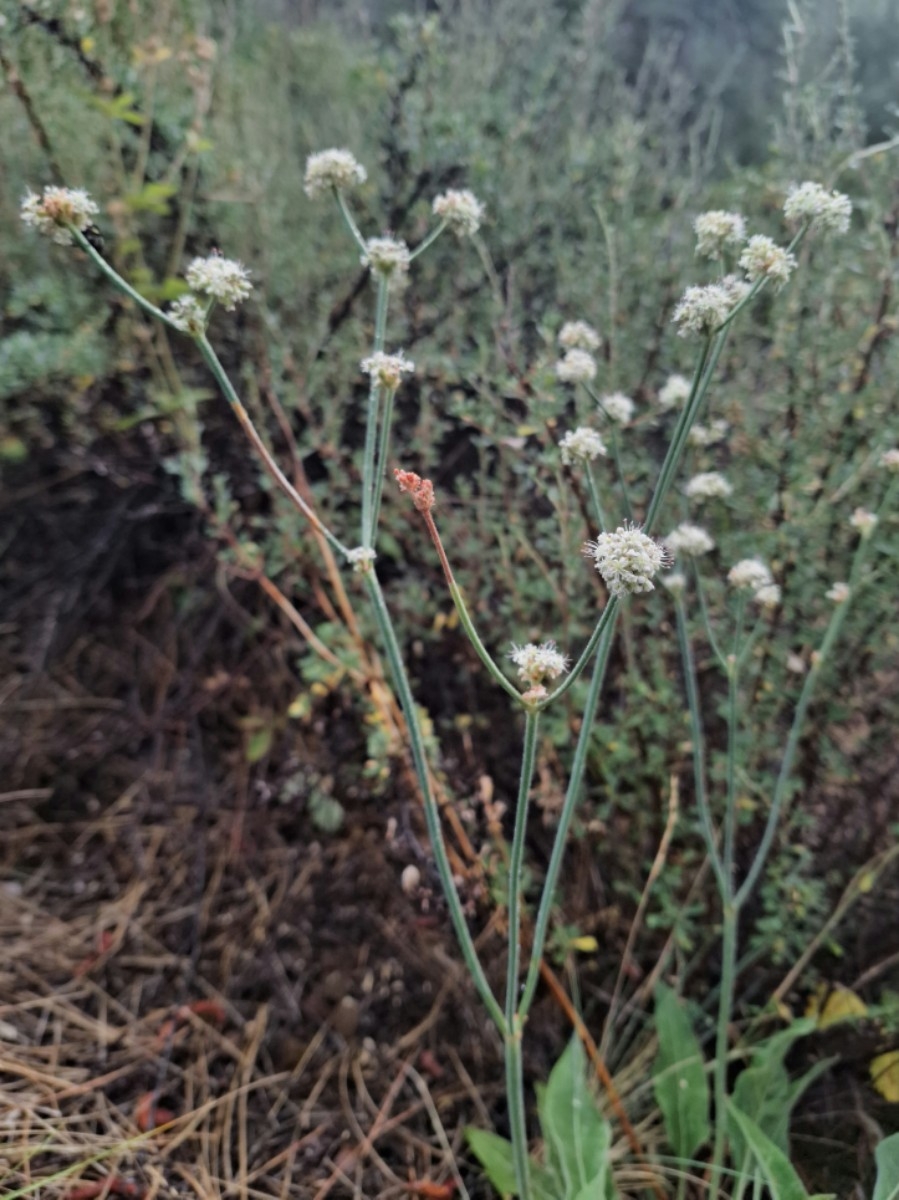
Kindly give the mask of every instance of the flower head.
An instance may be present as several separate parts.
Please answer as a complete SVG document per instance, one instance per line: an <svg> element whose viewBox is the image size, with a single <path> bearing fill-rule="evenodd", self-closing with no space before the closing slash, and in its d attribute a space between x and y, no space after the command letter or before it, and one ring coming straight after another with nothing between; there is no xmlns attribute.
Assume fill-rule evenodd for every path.
<svg viewBox="0 0 899 1200"><path fill-rule="evenodd" d="M592 353L598 350L601 344L601 338L595 329L583 320L578 320L564 323L558 334L558 342L565 350L582 349Z"/></svg>
<svg viewBox="0 0 899 1200"><path fill-rule="evenodd" d="M687 336L692 333L709 336L726 320L732 306L732 301L726 288L719 283L703 286L692 286L687 288L674 311L672 319L679 328L678 332L680 336Z"/></svg>
<svg viewBox="0 0 899 1200"><path fill-rule="evenodd" d="M754 281L761 277L769 278L780 286L786 283L797 264L796 256L779 245L772 239L763 235L755 235L749 239L739 261L739 265L746 273L749 280Z"/></svg>
<svg viewBox="0 0 899 1200"><path fill-rule="evenodd" d="M185 277L189 286L192 290L209 296L224 306L227 311L233 310L236 305L248 297L252 290L248 272L241 264L216 253L208 257L194 259L187 268Z"/></svg>
<svg viewBox="0 0 899 1200"><path fill-rule="evenodd" d="M858 530L862 538L870 536L878 522L878 518L876 514L861 507L857 507L850 518L850 525L854 528Z"/></svg>
<svg viewBox="0 0 899 1200"><path fill-rule="evenodd" d="M639 527L626 523L613 532L601 532L595 542L587 542L585 552L593 557L596 568L613 597L654 590L652 579L666 564L668 560L664 547L643 532Z"/></svg>
<svg viewBox="0 0 899 1200"><path fill-rule="evenodd" d="M843 603L849 598L850 590L848 583L841 581L833 584L831 588L825 593L826 597L835 603Z"/></svg>
<svg viewBox="0 0 899 1200"><path fill-rule="evenodd" d="M688 444L697 447L707 447L723 440L726 436L729 427L726 420L719 418L714 420L707 426L696 424L692 426L688 434Z"/></svg>
<svg viewBox="0 0 899 1200"><path fill-rule="evenodd" d="M766 608L773 608L780 604L782 596L781 589L776 583L771 582L762 586L755 591L753 598L755 602Z"/></svg>
<svg viewBox="0 0 899 1200"><path fill-rule="evenodd" d="M72 228L82 231L90 225L99 208L85 190L47 186L40 195L29 192L20 204L22 221L59 244L71 244L74 240L71 233Z"/></svg>
<svg viewBox="0 0 899 1200"><path fill-rule="evenodd" d="M562 382L571 383L590 382L595 378L597 371L597 365L595 359L587 351L575 348L568 350L564 357L555 364L555 372L558 379Z"/></svg>
<svg viewBox="0 0 899 1200"><path fill-rule="evenodd" d="M369 573L376 558L376 553L372 548L360 546L346 551L347 561L352 565L355 573L364 574Z"/></svg>
<svg viewBox="0 0 899 1200"><path fill-rule="evenodd" d="M553 640L539 645L531 643L521 646L513 645L509 656L518 669L518 674L523 683L530 688L540 687L546 680L555 680L568 669L569 659L557 650Z"/></svg>
<svg viewBox="0 0 899 1200"><path fill-rule="evenodd" d="M697 236L696 253L709 258L720 258L727 247L742 244L746 238L746 227L744 218L739 213L716 210L700 214L694 222L694 230Z"/></svg>
<svg viewBox="0 0 899 1200"><path fill-rule="evenodd" d="M415 508L421 513L429 513L435 504L435 495L432 481L424 479L415 473L401 470L397 468L393 471L400 493L408 493L411 497Z"/></svg>
<svg viewBox="0 0 899 1200"><path fill-rule="evenodd" d="M732 567L728 574L728 581L736 590L749 590L756 594L773 583L771 573L767 565L757 558L741 560Z"/></svg>
<svg viewBox="0 0 899 1200"><path fill-rule="evenodd" d="M899 473L899 447L894 447L883 452L880 457L880 466L892 473Z"/></svg>
<svg viewBox="0 0 899 1200"><path fill-rule="evenodd" d="M411 374L414 370L414 363L404 357L401 351L393 356L382 352L377 352L361 361L361 367L362 371L371 376L372 380L385 389L394 392L398 389L404 375Z"/></svg>
<svg viewBox="0 0 899 1200"><path fill-rule="evenodd" d="M814 231L845 233L848 229L852 212L852 204L847 195L835 191L831 192L814 182L805 182L800 185L791 187L784 205L784 214L787 221L794 224L809 223L809 228Z"/></svg>
<svg viewBox="0 0 899 1200"><path fill-rule="evenodd" d="M689 398L691 390L691 381L681 374L670 374L660 390L658 396L659 407L665 410L679 407Z"/></svg>
<svg viewBox="0 0 899 1200"><path fill-rule="evenodd" d="M732 309L745 299L752 287L746 280L735 274L729 274L720 280L719 285L724 291L728 299L729 309Z"/></svg>
<svg viewBox="0 0 899 1200"><path fill-rule="evenodd" d="M700 473L692 477L685 486L685 493L687 497L700 500L716 498L726 498L733 494L733 488L726 478L720 473L715 471Z"/></svg>
<svg viewBox="0 0 899 1200"><path fill-rule="evenodd" d="M410 253L405 241L388 238L373 238L367 240L365 253L361 259L362 264L371 268L373 273L387 279L402 279L408 274L410 263Z"/></svg>
<svg viewBox="0 0 899 1200"><path fill-rule="evenodd" d="M664 539L666 545L673 555L678 556L696 557L710 552L715 546L714 541L705 529L685 521L670 532Z"/></svg>
<svg viewBox="0 0 899 1200"><path fill-rule="evenodd" d="M451 190L435 197L432 206L434 214L443 221L460 237L473 236L478 230L483 220L485 212L484 206L470 190Z"/></svg>
<svg viewBox="0 0 899 1200"><path fill-rule="evenodd" d="M563 463L569 465L576 460L591 461L600 456L605 456L607 452L606 446L598 432L583 426L570 431L563 436L559 443Z"/></svg>
<svg viewBox="0 0 899 1200"><path fill-rule="evenodd" d="M601 397L599 403L600 412L609 420L617 424L625 425L632 419L635 409L634 401L622 392L617 392Z"/></svg>
<svg viewBox="0 0 899 1200"><path fill-rule="evenodd" d="M346 191L359 184L364 183L367 177L366 171L349 151L341 149L330 149L312 154L307 158L304 182L304 191L309 198L315 198L334 189Z"/></svg>
<svg viewBox="0 0 899 1200"><path fill-rule="evenodd" d="M192 294L188 294L181 297L172 304L167 314L172 323L181 331L195 337L199 337L206 331L207 315L206 307Z"/></svg>
<svg viewBox="0 0 899 1200"><path fill-rule="evenodd" d="M673 571L661 577L661 582L664 587L674 595L682 595L687 586L687 577L681 572L677 572Z"/></svg>

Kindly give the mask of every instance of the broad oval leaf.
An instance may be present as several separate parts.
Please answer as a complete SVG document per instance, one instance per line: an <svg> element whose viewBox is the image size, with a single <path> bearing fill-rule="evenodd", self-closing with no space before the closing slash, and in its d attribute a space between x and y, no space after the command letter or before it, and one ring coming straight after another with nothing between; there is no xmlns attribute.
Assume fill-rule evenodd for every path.
<svg viewBox="0 0 899 1200"><path fill-rule="evenodd" d="M561 1200L578 1200L589 1195L601 1198L606 1194L611 1138L611 1127L598 1108L587 1079L586 1058L580 1039L575 1035L555 1065L545 1088L538 1088L538 1110L545 1143L546 1170L555 1177L558 1190L555 1195Z"/></svg>
<svg viewBox="0 0 899 1200"><path fill-rule="evenodd" d="M660 983L655 990L655 1023L659 1046L653 1072L655 1097L663 1116L670 1145L680 1159L694 1158L697 1149L710 1138L709 1107L709 1087L701 1049L684 1006L672 989Z"/></svg>
<svg viewBox="0 0 899 1200"><path fill-rule="evenodd" d="M899 1200L899 1132L882 1140L875 1149L875 1159L877 1166L877 1174L873 1196L873 1200Z"/></svg>
<svg viewBox="0 0 899 1200"><path fill-rule="evenodd" d="M729 1118L739 1129L754 1157L757 1165L774 1200L811 1200L787 1155L765 1135L756 1123L728 1099L726 1103Z"/></svg>

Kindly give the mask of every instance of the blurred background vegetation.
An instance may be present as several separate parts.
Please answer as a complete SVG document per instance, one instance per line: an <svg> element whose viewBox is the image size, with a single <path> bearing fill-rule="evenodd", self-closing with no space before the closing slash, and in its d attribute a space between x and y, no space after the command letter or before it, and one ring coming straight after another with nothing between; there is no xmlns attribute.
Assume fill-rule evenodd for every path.
<svg viewBox="0 0 899 1200"><path fill-rule="evenodd" d="M479 249L443 240L420 263L392 313L389 340L417 362L415 381L398 396L397 461L434 479L444 540L490 647L551 637L572 648L589 630L597 596L579 551L590 530L584 489L560 467L557 439L590 411L553 381L554 336L563 319L586 318L604 335L599 389L633 395L638 417L621 435L625 481L639 508L660 461L669 422L655 398L669 371L690 371L691 349L673 335L668 318L684 285L708 278L693 256L692 218L706 208L739 208L756 230L777 236L786 185L809 177L850 192L857 211L850 237L802 248L803 270L784 295L761 302L731 341L713 395L714 414L730 425L724 442L693 451L688 470L725 470L736 491L709 522L722 550L711 573L750 553L769 559L786 596L759 659L742 788L748 837L764 805L801 673L825 621L827 587L843 577L853 537L847 515L878 496L876 454L896 439L897 156L877 146L899 134L899 29L892 0L461 0L424 4L295 0L37 0L2 8L0 123L4 176L0 204L0 440L6 669L23 688L42 673L124 701L131 724L97 747L77 724L12 724L0 735L8 786L54 788L54 813L115 797L132 759L160 754L171 731L204 749L223 794L251 778L256 805L283 814L285 837L328 837L347 823L382 822L397 806L396 748L374 702L351 683L357 648L331 603L319 552L256 470L192 348L152 329L68 251L21 233L17 210L25 189L53 181L86 188L99 200L106 253L125 276L157 301L176 297L185 261L218 247L252 268L257 300L242 313L216 315L212 338L279 454L295 453L318 505L341 532L355 523L365 385L357 367L371 341L372 291L335 212L302 194L306 154L333 145L351 149L370 172L356 209L364 229L418 241L428 229L431 197L448 187L471 187L489 212ZM880 531L886 566L855 609L804 746L794 808L748 936L757 963L752 1002L810 940L854 870L896 836L897 786L896 522ZM671 777L687 764L687 727L670 612L664 593L632 607L597 734L567 917L579 931L603 930L613 963L663 825ZM487 842L478 796L513 794L518 736L452 620L439 568L401 499L386 496L380 564L413 666L418 694L440 740L443 782ZM687 802L653 921L699 972L711 897L687 893L701 858ZM165 595L186 676L162 681L143 651L94 653L91 640L115 642L121 604L138 624ZM546 721L539 803L552 824L578 705ZM846 945L829 938L817 972L861 971L887 935L873 908ZM272 609L256 584L262 571L343 664L324 662ZM707 720L720 733L720 687L708 669ZM671 501L668 527L691 513L681 496ZM606 482L610 512L624 508L618 482ZM723 589L710 580L714 612L724 612Z"/></svg>

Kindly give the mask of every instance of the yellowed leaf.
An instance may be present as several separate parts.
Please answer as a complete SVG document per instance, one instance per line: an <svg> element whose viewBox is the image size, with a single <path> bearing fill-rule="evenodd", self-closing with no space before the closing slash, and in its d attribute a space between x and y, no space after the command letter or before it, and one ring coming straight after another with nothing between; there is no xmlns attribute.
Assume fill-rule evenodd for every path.
<svg viewBox="0 0 899 1200"><path fill-rule="evenodd" d="M892 1103L899 1103L899 1049L876 1056L870 1063L870 1070L873 1086L886 1100Z"/></svg>
<svg viewBox="0 0 899 1200"><path fill-rule="evenodd" d="M810 997L805 1012L805 1016L816 1018L818 1028L824 1028L844 1020L866 1016L868 1009L863 1000L850 989L839 984L835 985L821 984Z"/></svg>

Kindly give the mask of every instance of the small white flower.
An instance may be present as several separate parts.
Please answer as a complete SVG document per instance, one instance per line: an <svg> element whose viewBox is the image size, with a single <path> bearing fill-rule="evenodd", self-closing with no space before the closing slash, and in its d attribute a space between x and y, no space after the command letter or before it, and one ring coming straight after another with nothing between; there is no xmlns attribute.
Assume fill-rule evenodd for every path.
<svg viewBox="0 0 899 1200"><path fill-rule="evenodd" d="M679 525L666 536L664 541L673 555L678 556L696 557L710 552L715 546L714 541L705 529L685 521Z"/></svg>
<svg viewBox="0 0 899 1200"><path fill-rule="evenodd" d="M857 507L850 518L850 525L859 531L860 535L864 538L870 536L879 521L877 515L861 507Z"/></svg>
<svg viewBox="0 0 899 1200"><path fill-rule="evenodd" d="M685 493L687 497L696 499L728 498L733 492L733 488L726 478L719 472L704 472L693 476L685 486Z"/></svg>
<svg viewBox="0 0 899 1200"><path fill-rule="evenodd" d="M710 335L726 320L732 306L732 301L726 288L719 283L703 286L692 286L687 288L674 311L672 321L679 326L679 336L687 336L692 333Z"/></svg>
<svg viewBox="0 0 899 1200"><path fill-rule="evenodd" d="M450 190L434 198L432 207L434 214L448 225L459 237L472 236L478 231L485 214L484 206L470 190Z"/></svg>
<svg viewBox="0 0 899 1200"><path fill-rule="evenodd" d="M248 297L252 290L248 272L240 263L217 254L202 258L195 258L188 266L185 277L189 286L192 290L209 296L224 306L227 311L233 310L236 305Z"/></svg>
<svg viewBox="0 0 899 1200"><path fill-rule="evenodd" d="M587 542L585 552L593 557L596 568L614 597L654 590L652 579L669 561L664 547L643 532L639 527L626 523L613 532L601 532L595 542Z"/></svg>
<svg viewBox="0 0 899 1200"><path fill-rule="evenodd" d="M688 435L688 444L697 447L707 447L722 441L726 437L729 427L725 420L720 418L712 421L708 427L698 424L692 426Z"/></svg>
<svg viewBox="0 0 899 1200"><path fill-rule="evenodd" d="M772 582L764 585L756 590L753 597L754 601L766 608L773 608L779 605L781 601L781 588L777 584Z"/></svg>
<svg viewBox="0 0 899 1200"><path fill-rule="evenodd" d="M682 572L671 572L661 577L661 584L674 595L680 595L685 591L687 584L687 578Z"/></svg>
<svg viewBox="0 0 899 1200"><path fill-rule="evenodd" d="M899 448L892 448L883 452L880 458L880 466L890 472L895 473L899 472Z"/></svg>
<svg viewBox="0 0 899 1200"><path fill-rule="evenodd" d="M408 274L410 263L410 253L405 241L388 238L373 238L367 240L365 253L361 259L362 264L371 268L373 273L387 279L401 279Z"/></svg>
<svg viewBox="0 0 899 1200"><path fill-rule="evenodd" d="M591 461L600 456L606 456L607 448L600 435L595 431L587 427L579 427L567 433L561 438L559 444L563 463L569 465L576 460Z"/></svg>
<svg viewBox="0 0 899 1200"><path fill-rule="evenodd" d="M729 274L721 279L719 285L724 291L728 299L728 303L731 310L744 300L751 290L751 285L744 279L734 274Z"/></svg>
<svg viewBox="0 0 899 1200"><path fill-rule="evenodd" d="M746 227L744 218L739 213L716 210L700 214L694 222L694 230L697 236L696 253L709 258L720 258L727 247L742 244L746 238Z"/></svg>
<svg viewBox="0 0 899 1200"><path fill-rule="evenodd" d="M829 590L825 593L826 597L837 604L846 602L850 595L850 588L847 582L835 582Z"/></svg>
<svg viewBox="0 0 899 1200"><path fill-rule="evenodd" d="M546 680L555 680L568 669L568 658L558 651L553 640L539 645L531 643L521 646L513 645L509 656L518 669L518 674L523 683L530 688L540 687Z"/></svg>
<svg viewBox="0 0 899 1200"><path fill-rule="evenodd" d="M193 294L186 294L173 303L169 309L167 315L175 326L183 332L195 337L199 337L205 332L207 319L206 309Z"/></svg>
<svg viewBox="0 0 899 1200"><path fill-rule="evenodd" d="M578 320L564 323L558 334L558 342L565 350L582 349L592 353L598 350L601 344L601 338L595 329L583 320Z"/></svg>
<svg viewBox="0 0 899 1200"><path fill-rule="evenodd" d="M404 357L402 352L392 355L381 352L377 352L361 361L361 369L382 387L390 391L396 391L402 381L403 376L410 374L414 371L414 363Z"/></svg>
<svg viewBox="0 0 899 1200"><path fill-rule="evenodd" d="M599 403L600 412L609 420L617 424L625 425L629 423L633 417L635 409L634 401L622 392L617 392L601 397Z"/></svg>
<svg viewBox="0 0 899 1200"><path fill-rule="evenodd" d="M348 550L346 553L347 560L353 567L355 573L364 574L369 573L376 558L376 552L371 548L361 546Z"/></svg>
<svg viewBox="0 0 899 1200"><path fill-rule="evenodd" d="M755 593L773 583L772 577L769 569L761 560L753 558L739 561L730 570L727 577L730 584L738 590L749 590Z"/></svg>
<svg viewBox="0 0 899 1200"><path fill-rule="evenodd" d="M72 227L81 231L88 227L99 210L97 205L84 190L47 186L40 195L29 192L22 201L20 210L22 221L59 244L71 244L74 240L71 233Z"/></svg>
<svg viewBox="0 0 899 1200"><path fill-rule="evenodd" d="M681 374L671 374L660 390L658 396L659 407L664 410L681 407L689 397L691 392L691 381Z"/></svg>
<svg viewBox="0 0 899 1200"><path fill-rule="evenodd" d="M739 265L746 273L749 280L753 281L763 276L772 280L779 286L785 284L798 264L794 254L779 245L771 238L761 235L755 235L749 239L739 261Z"/></svg>
<svg viewBox="0 0 899 1200"><path fill-rule="evenodd" d="M839 233L847 233L852 212L852 204L847 195L835 191L831 192L814 182L806 182L800 185L791 187L784 205L784 214L787 221L796 224L808 223L812 231L833 231Z"/></svg>
<svg viewBox="0 0 899 1200"><path fill-rule="evenodd" d="M555 365L555 372L558 379L562 382L570 383L591 382L597 374L597 365L595 360L588 352L578 349L571 349Z"/></svg>
<svg viewBox="0 0 899 1200"><path fill-rule="evenodd" d="M304 182L304 191L309 198L315 198L334 189L345 191L365 182L367 175L365 170L349 151L341 149L330 149L312 154L307 158Z"/></svg>

